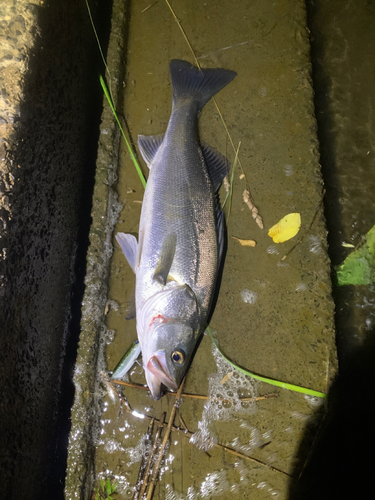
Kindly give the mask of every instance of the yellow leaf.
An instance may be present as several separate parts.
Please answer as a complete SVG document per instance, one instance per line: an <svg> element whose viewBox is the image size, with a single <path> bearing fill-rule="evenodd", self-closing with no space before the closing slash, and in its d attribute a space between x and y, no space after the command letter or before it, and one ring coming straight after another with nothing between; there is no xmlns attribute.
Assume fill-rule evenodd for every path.
<svg viewBox="0 0 375 500"><path fill-rule="evenodd" d="M248 240L238 238L232 235L231 236L232 238L239 242L241 246L246 246L255 247L256 245L256 241L251 239L246 239Z"/></svg>
<svg viewBox="0 0 375 500"><path fill-rule="evenodd" d="M281 243L286 241L294 237L298 232L300 228L301 224L301 217L299 213L290 213L285 216L275 225L269 229L268 234L273 240L276 243Z"/></svg>

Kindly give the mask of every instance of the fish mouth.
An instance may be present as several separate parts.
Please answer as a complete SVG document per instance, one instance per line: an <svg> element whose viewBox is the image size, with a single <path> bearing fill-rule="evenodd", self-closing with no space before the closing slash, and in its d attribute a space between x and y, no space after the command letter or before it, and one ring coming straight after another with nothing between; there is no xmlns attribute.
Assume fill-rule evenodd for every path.
<svg viewBox="0 0 375 500"><path fill-rule="evenodd" d="M153 373L146 369L145 372L147 384L151 392L152 396L154 400L158 400L164 395L164 391L160 382L154 375Z"/></svg>
<svg viewBox="0 0 375 500"><path fill-rule="evenodd" d="M171 377L167 366L165 357L165 353L160 351L155 355L151 356L147 364L147 369L158 381L169 389L173 391L177 391L177 385L175 381Z"/></svg>

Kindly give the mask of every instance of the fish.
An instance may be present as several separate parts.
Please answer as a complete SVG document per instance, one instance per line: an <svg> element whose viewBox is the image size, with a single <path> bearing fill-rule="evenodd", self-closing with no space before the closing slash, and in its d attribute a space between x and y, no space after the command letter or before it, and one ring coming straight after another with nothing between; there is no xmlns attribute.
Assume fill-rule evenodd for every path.
<svg viewBox="0 0 375 500"><path fill-rule="evenodd" d="M155 400L159 399L167 390L176 391L186 372L199 339L204 330L211 307L219 268L224 253L225 225L217 194L222 181L228 172L229 166L228 160L215 149L200 141L198 133L198 117L205 104L218 92L234 79L237 73L233 71L219 68L201 69L186 61L175 59L170 62L170 74L172 86L172 109L166 132L160 135L150 136L138 135L138 145L143 158L150 169L142 205L138 239L132 234L117 233L116 238L136 277L135 303L137 334L141 347L143 362L147 384Z"/></svg>

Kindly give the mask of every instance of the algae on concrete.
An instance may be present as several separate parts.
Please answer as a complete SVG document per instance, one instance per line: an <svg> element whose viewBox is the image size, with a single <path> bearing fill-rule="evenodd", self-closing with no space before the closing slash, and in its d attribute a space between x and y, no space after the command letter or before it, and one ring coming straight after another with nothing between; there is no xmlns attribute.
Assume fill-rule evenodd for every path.
<svg viewBox="0 0 375 500"><path fill-rule="evenodd" d="M72 410L65 492L66 499L78 498L83 499L91 498L95 475L95 445L99 428L101 391L100 386L100 370L104 368L103 359L103 345L106 331L105 322L105 309L108 293L108 277L110 261L112 253L112 241L113 229L120 207L115 189L120 135L118 128L108 103L103 97L103 110L97 159L92 211L92 223L89 237L90 243L87 258L87 269L85 281L85 292L82 307L81 333L74 376L75 398ZM126 14L123 3L115 0L113 4L111 32L108 50L107 64L110 77L110 85L115 108L120 107L122 102L122 85L124 69L124 46Z"/></svg>

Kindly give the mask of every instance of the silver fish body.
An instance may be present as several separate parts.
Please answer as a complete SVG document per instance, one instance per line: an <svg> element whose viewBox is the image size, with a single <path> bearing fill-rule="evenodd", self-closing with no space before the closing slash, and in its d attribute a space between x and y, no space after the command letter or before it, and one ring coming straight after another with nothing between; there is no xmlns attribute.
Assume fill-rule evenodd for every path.
<svg viewBox="0 0 375 500"><path fill-rule="evenodd" d="M206 102L237 75L233 71L218 69L208 69L200 70L186 61L172 60L170 66L173 94L172 111L165 136L139 137L138 143L142 154L150 170L142 206L138 242L133 235L121 233L115 235L136 275L136 300L137 332L141 347L147 383L155 399L162 395L162 386L176 390L186 371L198 339L205 327L210 308L220 261L224 229L223 216L218 206L216 193L229 168L225 158L208 146L200 144L198 136L198 114Z"/></svg>

